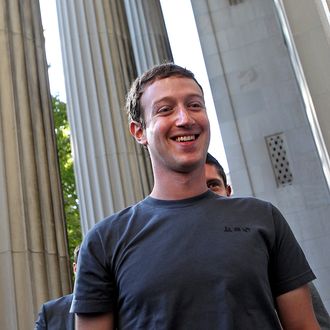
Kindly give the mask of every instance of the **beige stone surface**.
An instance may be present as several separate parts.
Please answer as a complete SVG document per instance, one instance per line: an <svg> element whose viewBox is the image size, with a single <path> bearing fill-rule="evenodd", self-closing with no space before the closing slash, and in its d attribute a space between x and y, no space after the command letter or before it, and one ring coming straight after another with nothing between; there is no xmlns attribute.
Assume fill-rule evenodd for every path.
<svg viewBox="0 0 330 330"><path fill-rule="evenodd" d="M330 146L329 132L330 130L330 114L329 107L326 108L318 105L322 104L322 100L330 94L330 41L329 37L330 29L329 21L326 20L326 14L325 9L318 0L283 0L284 5L299 57L311 93L317 117L328 152L329 154Z"/></svg>
<svg viewBox="0 0 330 330"><path fill-rule="evenodd" d="M0 204L1 208L0 231L0 309L1 330L32 329L41 304L45 301L71 291L69 263L59 172L57 160L47 69L39 6L37 0L17 1L0 1Z"/></svg>

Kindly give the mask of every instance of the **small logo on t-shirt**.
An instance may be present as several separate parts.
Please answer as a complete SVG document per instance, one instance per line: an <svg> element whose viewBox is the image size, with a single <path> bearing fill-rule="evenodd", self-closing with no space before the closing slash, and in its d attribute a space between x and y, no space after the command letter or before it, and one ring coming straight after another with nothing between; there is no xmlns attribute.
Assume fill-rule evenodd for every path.
<svg viewBox="0 0 330 330"><path fill-rule="evenodd" d="M245 232L247 233L251 231L251 228L250 227L242 226L225 226L224 228L224 232Z"/></svg>

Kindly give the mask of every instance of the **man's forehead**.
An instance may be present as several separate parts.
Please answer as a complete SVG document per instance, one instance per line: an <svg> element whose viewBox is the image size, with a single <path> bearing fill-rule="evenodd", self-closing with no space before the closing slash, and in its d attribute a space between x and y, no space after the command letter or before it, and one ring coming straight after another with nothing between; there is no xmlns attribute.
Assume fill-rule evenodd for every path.
<svg viewBox="0 0 330 330"><path fill-rule="evenodd" d="M221 179L222 182L223 180L221 176L218 171L217 167L215 165L206 163L205 166L205 170L207 178L209 177L218 178L216 179Z"/></svg>
<svg viewBox="0 0 330 330"><path fill-rule="evenodd" d="M143 90L143 94L144 93L151 87L156 86L154 85L163 86L170 86L172 85L174 81L185 81L189 83L191 83L192 86L196 86L197 90L203 95L203 92L197 82L192 78L184 76L178 75L171 75L173 76L157 77L151 81L146 84Z"/></svg>
<svg viewBox="0 0 330 330"><path fill-rule="evenodd" d="M171 76L169 77L160 78L154 81L145 87L144 91L141 97L141 102L144 106L147 104L143 104L147 99L149 104L149 102L155 103L165 98L176 97L182 93L182 96L186 96L189 88L189 95L187 96L197 97L204 101L204 97L202 91L196 82L192 79L187 77L179 76ZM178 85L183 85L181 90Z"/></svg>

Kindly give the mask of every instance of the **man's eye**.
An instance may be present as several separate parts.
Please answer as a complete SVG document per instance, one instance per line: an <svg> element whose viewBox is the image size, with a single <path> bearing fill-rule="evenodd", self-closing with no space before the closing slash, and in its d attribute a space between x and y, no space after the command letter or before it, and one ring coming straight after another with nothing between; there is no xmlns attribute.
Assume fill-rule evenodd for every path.
<svg viewBox="0 0 330 330"><path fill-rule="evenodd" d="M207 184L208 188L213 191L217 191L221 190L222 186L223 186L222 182L218 180L214 180L212 181L208 181Z"/></svg>
<svg viewBox="0 0 330 330"><path fill-rule="evenodd" d="M192 98L194 99L187 100L187 105L189 108L196 109L205 109L205 105L204 101L200 98Z"/></svg>
<svg viewBox="0 0 330 330"><path fill-rule="evenodd" d="M198 108L198 109L202 108L202 104L198 102L193 102L189 104L189 107L192 108Z"/></svg>
<svg viewBox="0 0 330 330"><path fill-rule="evenodd" d="M158 109L157 113L166 113L170 111L171 109L172 108L165 106L167 107L162 107Z"/></svg>

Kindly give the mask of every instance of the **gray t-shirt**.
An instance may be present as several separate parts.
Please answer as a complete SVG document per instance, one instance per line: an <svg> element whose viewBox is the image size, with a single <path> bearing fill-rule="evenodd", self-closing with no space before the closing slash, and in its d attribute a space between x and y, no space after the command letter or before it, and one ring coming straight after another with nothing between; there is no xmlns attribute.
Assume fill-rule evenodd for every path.
<svg viewBox="0 0 330 330"><path fill-rule="evenodd" d="M252 198L223 198L209 191L193 198L177 201L164 201L148 197L139 203L120 212L98 223L87 235L80 250L72 311L78 313L115 312L118 329L187 329L191 330L234 329L281 329L275 309L274 297L299 287L315 278L305 258L286 221L277 209L269 203Z"/></svg>

